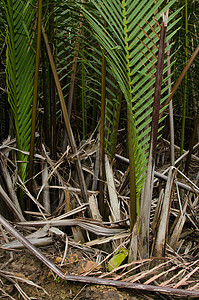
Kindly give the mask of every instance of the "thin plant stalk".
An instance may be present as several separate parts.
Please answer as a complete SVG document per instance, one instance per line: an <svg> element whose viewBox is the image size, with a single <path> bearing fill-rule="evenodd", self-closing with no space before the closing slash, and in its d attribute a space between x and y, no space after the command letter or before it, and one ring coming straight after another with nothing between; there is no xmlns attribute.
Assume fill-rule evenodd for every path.
<svg viewBox="0 0 199 300"><path fill-rule="evenodd" d="M77 152L77 148L72 129L70 123L66 106L63 94L60 83L55 65L51 51L49 45L47 36L44 28L42 24L42 33L46 47L49 59L53 74L60 102L64 119L66 127L69 140L74 154L76 154L76 159L77 157L76 164L77 172L82 195L84 202L88 202L87 188L86 187L84 176L80 161L79 156Z"/></svg>
<svg viewBox="0 0 199 300"><path fill-rule="evenodd" d="M175 161L175 157L174 140L174 125L173 110L173 106L172 99L169 104L169 112L170 130L170 145L171 165L174 166ZM167 69L168 82L169 87L168 92L169 95L172 91L171 86L171 68L169 67L168 71ZM170 66L170 48L167 52L167 66ZM169 46L169 42L167 42L167 47Z"/></svg>
<svg viewBox="0 0 199 300"><path fill-rule="evenodd" d="M105 170L105 150L104 152L105 146L105 118L106 98L106 65L105 50L103 47L102 54L102 72L101 91L101 109L100 128L100 180L99 189L100 193L99 198L99 208L102 215L103 217L104 213L104 190Z"/></svg>
<svg viewBox="0 0 199 300"><path fill-rule="evenodd" d="M162 202L161 212L160 213L158 223L159 221L159 224L157 230L157 234L154 241L155 245L155 246L153 250L153 256L156 257L161 257L165 255L167 238L168 228L169 217L171 202L172 187L176 172L171 166L169 171L168 178L165 190L164 198Z"/></svg>
<svg viewBox="0 0 199 300"><path fill-rule="evenodd" d="M184 86L184 93L183 106L182 123L181 140L180 155L184 154L183 153L184 142L185 134L185 122L186 110L187 90L188 76L187 71L185 75ZM187 4L187 0L185 0L185 63L187 66L188 56L188 19Z"/></svg>
<svg viewBox="0 0 199 300"><path fill-rule="evenodd" d="M50 103L48 95L48 92L46 88L47 84L47 78L46 80L47 74L46 70L45 57L45 52L43 51L41 51L41 55L42 73L42 79L43 95L44 111L44 115L43 122L44 128L45 142L50 148ZM41 47L44 48L45 45L44 44L43 40L41 41L42 45Z"/></svg>
<svg viewBox="0 0 199 300"><path fill-rule="evenodd" d="M142 247L140 250L142 258L149 258L149 234L150 214L152 195L155 164L156 151L158 132L159 115L161 94L162 80L164 60L165 43L166 37L166 32L168 19L168 15L169 11L167 10L166 14L163 14L163 19L161 27L158 56L156 76L153 111L152 120L151 141L149 159L148 164L147 175L143 192L141 202L140 223L141 221L140 230L140 239Z"/></svg>
<svg viewBox="0 0 199 300"><path fill-rule="evenodd" d="M196 119L195 120L194 127L190 142L189 147L189 152L187 156L187 158L185 164L185 174L188 174L191 158L193 150L194 143L196 138L198 126L199 124L199 109L198 107Z"/></svg>
<svg viewBox="0 0 199 300"><path fill-rule="evenodd" d="M83 139L85 139L86 133L86 113L85 104L86 106L85 101L86 101L85 96L85 83L84 68L84 64L82 61L82 127L83 135Z"/></svg>
<svg viewBox="0 0 199 300"><path fill-rule="evenodd" d="M81 41L82 27L83 23L84 22L80 21L79 26L79 28L77 40L75 47L75 54L73 59L71 76L70 83L69 93L68 100L67 110L69 119L70 120L72 109L73 104L74 106L74 98L75 84L77 69L78 62L79 56L79 52ZM65 152L67 145L67 138L66 131L64 135L64 140L62 149L63 153ZM85 0L82 0L82 3L85 3Z"/></svg>
<svg viewBox="0 0 199 300"><path fill-rule="evenodd" d="M66 275L52 262L37 248L30 242L18 231L0 214L0 222L6 230L10 233L20 242L35 256L51 270L59 277L66 281L76 282L80 282L86 284L94 284L101 285L114 286L120 288L126 288L134 290L142 291L146 291L156 293L154 292L166 294L169 296L174 295L190 297L199 297L199 292L191 290L186 289L172 288L163 287L149 284L138 284L124 281L120 280L116 280L93 277L79 275Z"/></svg>
<svg viewBox="0 0 199 300"><path fill-rule="evenodd" d="M51 119L51 149L52 159L55 160L56 160L57 155L56 148L57 139L56 138L56 101L55 84L53 74L51 68L49 70L49 81L50 89L49 87L50 93L50 97L51 109L50 113ZM50 0L49 3L49 16L50 14L49 21L49 43L51 50L52 53L54 53L54 7L54 0Z"/></svg>
<svg viewBox="0 0 199 300"><path fill-rule="evenodd" d="M121 90L117 96L117 100L116 102L114 115L113 119L112 134L111 133L112 138L111 142L111 146L110 155L112 161L115 156L115 154L117 142L117 138L119 123L121 107L122 97L123 95Z"/></svg>
<svg viewBox="0 0 199 300"><path fill-rule="evenodd" d="M107 89L111 90L109 91L107 91L107 95L106 96L107 100L106 117L106 133L105 140L106 142L105 151L109 152L109 146L110 140L112 141L113 132L114 128L114 119L115 108L117 105L117 100L115 101L113 96L114 92L115 89L113 85L108 82L107 85ZM114 78L112 74L107 75L107 79L111 81L112 82L114 82ZM112 118L113 120L111 123Z"/></svg>
<svg viewBox="0 0 199 300"><path fill-rule="evenodd" d="M193 53L191 57L187 63L187 64L183 70L181 74L177 80L174 86L170 95L166 101L165 100L164 107L165 107L163 111L161 112L160 117L160 118L162 117L164 113L167 108L168 104L169 104L178 88L182 81L186 73L192 64L196 57L199 52L199 44Z"/></svg>
<svg viewBox="0 0 199 300"><path fill-rule="evenodd" d="M128 140L129 156L130 176L130 231L132 232L136 221L137 213L137 205L136 188L136 184L135 165L135 152L134 154L135 149L135 145L133 143L134 139L133 138L133 133L132 115L132 110L131 106L127 103L127 120Z"/></svg>
<svg viewBox="0 0 199 300"><path fill-rule="evenodd" d="M199 121L199 108L197 104L197 97L195 89L194 91L193 81L193 77L191 80L192 86L192 90L194 103L194 107L196 112L196 117L195 119L193 132L190 140L189 147L189 152L187 156L187 158L185 164L185 174L188 175L189 168L192 155L194 144L197 133ZM193 48L193 39L192 41L192 50ZM198 43L198 39L197 37L197 41ZM192 75L191 76L192 78Z"/></svg>
<svg viewBox="0 0 199 300"><path fill-rule="evenodd" d="M44 185L43 194L42 196L43 200L43 205L47 212L50 213L51 213L50 198L50 196L48 184L48 171L47 164L48 163L44 162L42 164L42 185Z"/></svg>
<svg viewBox="0 0 199 300"><path fill-rule="evenodd" d="M67 107L69 119L70 120L72 108L72 106L74 98L75 79L76 78L77 66L79 54L79 50L81 41L81 36L80 38L82 22L80 22L80 29L77 42L75 47L76 51L73 61L71 77L70 86L68 101L68 107Z"/></svg>
<svg viewBox="0 0 199 300"><path fill-rule="evenodd" d="M37 37L36 55L35 68L34 84L33 95L32 114L31 134L30 148L29 167L28 174L30 191L32 191L32 186L33 168L34 148L35 143L35 139L36 119L37 105L38 87L39 67L40 52L41 38L41 30L42 10L42 0L38 0L38 18Z"/></svg>
<svg viewBox="0 0 199 300"><path fill-rule="evenodd" d="M70 120L72 108L72 106L74 99L74 93L75 81L77 70L77 65L79 56L79 52L81 41L82 29L83 21L81 20L79 24L79 29L77 41L75 48L76 50L75 55L73 60L72 71L70 85L69 95L68 100L68 107L67 107L69 119ZM80 1L83 3L84 3L87 1L85 0Z"/></svg>

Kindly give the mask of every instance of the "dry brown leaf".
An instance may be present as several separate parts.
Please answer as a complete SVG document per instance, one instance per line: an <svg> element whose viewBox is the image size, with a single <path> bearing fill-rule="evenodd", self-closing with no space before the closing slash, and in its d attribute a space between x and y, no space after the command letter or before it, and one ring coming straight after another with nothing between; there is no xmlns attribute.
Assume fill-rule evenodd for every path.
<svg viewBox="0 0 199 300"><path fill-rule="evenodd" d="M98 270L103 267L97 263L93 261L89 261L83 260L85 261L81 261L79 264L78 269L78 273L83 274L81 273L88 272L93 269Z"/></svg>

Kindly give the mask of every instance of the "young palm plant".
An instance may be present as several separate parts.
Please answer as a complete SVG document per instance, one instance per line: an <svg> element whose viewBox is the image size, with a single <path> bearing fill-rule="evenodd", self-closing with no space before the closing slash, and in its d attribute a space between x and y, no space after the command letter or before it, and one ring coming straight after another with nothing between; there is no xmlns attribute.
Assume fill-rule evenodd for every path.
<svg viewBox="0 0 199 300"><path fill-rule="evenodd" d="M106 1L100 0L94 1L92 3L98 13L96 15L89 10L83 9L84 14L93 29L100 44L106 51L106 55L107 61L123 94L127 104L128 143L130 166L130 208L131 232L136 222L137 217L140 213L140 200L145 180L149 156L150 134L151 134L152 106L153 100L157 58L160 27L158 22L161 17L159 10L164 11L174 4L175 1L170 1L166 7L163 6L164 1L124 1L114 0ZM177 21L171 22L175 18L177 11L169 17L168 33L167 39L169 40L176 33L171 29ZM165 86L162 90L162 95L161 104L165 99L164 93L168 90L168 86ZM163 70L163 77L166 73L166 66ZM151 18L155 15L155 19Z"/></svg>
<svg viewBox="0 0 199 300"><path fill-rule="evenodd" d="M34 1L15 1L9 0L7 1L3 1L3 5L5 10L7 27L6 39L7 49L6 58L7 56L6 65L6 75L8 96L8 100L12 110L13 121L15 125L15 132L17 143L17 147L19 150L17 153L19 172L23 181L25 180L27 173L27 164L28 156L21 151L29 151L30 146L31 124L31 115L32 111L31 107L33 98L34 72L35 56L35 46L33 30L36 10L34 5Z"/></svg>

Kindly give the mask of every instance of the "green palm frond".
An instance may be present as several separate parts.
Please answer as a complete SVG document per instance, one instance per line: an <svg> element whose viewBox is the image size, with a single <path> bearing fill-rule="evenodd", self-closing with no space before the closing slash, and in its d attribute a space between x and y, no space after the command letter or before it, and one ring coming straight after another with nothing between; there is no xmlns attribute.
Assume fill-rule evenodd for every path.
<svg viewBox="0 0 199 300"><path fill-rule="evenodd" d="M155 2L152 0L135 1L129 0L112 0L108 1L98 0L91 0L92 3L98 13L95 15L85 8L83 8L83 12L90 24L100 44L105 49L108 62L126 100L129 109L132 126L133 153L136 181L136 188L137 196L140 197L144 182L144 173L146 172L148 160L149 139L154 88L156 69L156 57L158 50L153 44L158 44L158 38L151 29L152 26L159 35L160 29L156 24L156 21L152 18L158 10L160 10L164 1L160 0ZM175 18L175 14L170 15L168 30L172 27L171 21ZM162 16L158 12L155 16L158 22ZM176 1L170 1L167 7L164 7L164 11L175 2ZM165 91L168 87L162 90L163 100ZM107 24L105 29L103 25L105 20ZM169 38L175 33L171 31ZM146 32L150 39L143 33ZM145 20L151 23L149 24Z"/></svg>
<svg viewBox="0 0 199 300"><path fill-rule="evenodd" d="M33 48L34 42L33 31L35 14L34 1L9 0L4 3L6 13L7 29L7 35L6 39L7 47L6 75L8 95L8 100L12 110L15 127L17 142L18 150L29 151L31 130L31 107L33 96L34 74L35 53ZM27 163L21 163L20 166L21 175L24 181L26 174L26 169ZM27 162L28 158L27 155L22 154L22 152L18 152L18 160L22 162Z"/></svg>
<svg viewBox="0 0 199 300"><path fill-rule="evenodd" d="M76 113L78 113L80 118L82 118L83 128L87 126L89 130L93 130L97 124L98 118L96 115L100 110L100 94L101 78L102 56L101 50L98 41L94 35L94 31L90 28L87 21L83 16L79 6L77 5L76 1L71 1L70 6L64 2L57 7L55 11L55 15L56 33L55 37L57 48L57 67L64 96L66 102L67 104L69 93L70 81L72 73L72 68L76 54L76 46L79 38L80 42L80 46L78 50L78 54L76 76L75 78L76 88L79 92L78 87L83 91L75 94ZM108 117L113 111L113 107L116 100L116 94L118 87L111 70L110 67L107 67L107 84L106 91L107 99L112 107L107 115L106 126L106 136L108 136L112 123L112 116ZM109 139L107 139L107 148L109 143ZM80 28L82 21L84 25ZM86 128L82 131L86 132ZM113 101L109 99L110 97Z"/></svg>
<svg viewBox="0 0 199 300"><path fill-rule="evenodd" d="M186 19L184 11L184 7L179 13L181 17L179 24L181 29L177 33L175 41L172 47L172 51L176 52L175 57L175 66L174 80L176 81L180 75L186 64L185 49L185 27ZM197 57L188 72L187 93L187 98L189 105L187 105L186 115L189 117L194 117L197 112L197 103L196 99L198 94L198 88L199 78L198 74L199 66L199 60ZM197 2L193 3L192 1L188 1L188 50L188 60L194 51L197 47L199 42L199 28L198 24L199 12L199 7ZM173 101L174 105L174 109L178 115L182 114L183 103L184 93L184 82L182 82L181 88L179 88L174 96ZM182 2L176 2L172 10L179 10L179 8L182 4ZM194 125L187 123L186 125L191 129Z"/></svg>

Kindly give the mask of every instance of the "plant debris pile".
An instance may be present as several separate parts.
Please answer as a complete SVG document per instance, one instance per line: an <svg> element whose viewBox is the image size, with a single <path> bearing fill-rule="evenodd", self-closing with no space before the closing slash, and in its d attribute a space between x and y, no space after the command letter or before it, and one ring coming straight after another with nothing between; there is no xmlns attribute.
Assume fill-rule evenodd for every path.
<svg viewBox="0 0 199 300"><path fill-rule="evenodd" d="M111 286L99 298L107 297L115 299L125 299L126 294L122 296L113 286L126 288L133 288L136 293L136 297L157 297L165 294L169 297L199 295L199 242L199 231L198 176L198 149L195 150L192 160L189 178L176 168L166 167L169 159L168 150L168 142L162 139L160 143L157 158L158 169L155 174L150 229L150 246L151 256L146 259L140 258L134 261L128 261L129 244L131 237L129 229L129 189L127 160L119 153L112 165L107 163L107 179L105 185L105 202L110 211L106 221L102 220L97 201L98 192L95 188L95 182L98 178L98 144L96 140L90 139L77 150L84 170L89 198L89 203L84 203L82 198L74 165L75 157L71 154L69 146L56 162L51 160L44 146L42 153L34 155L38 164L42 164L48 173L44 179L39 173L34 176L35 194L33 195L24 185L17 174L15 165L10 161L7 154L15 148L14 141L5 142L1 147L1 170L4 180L4 187L1 191L1 200L9 209L9 219L15 221L10 229L1 222L1 266L0 270L1 282L0 288L2 299L16 295L16 291L25 299L31 296L33 289L43 298L50 299L48 284L62 286L60 299L65 296L64 289L68 294L67 299L98 299L96 291L88 283L100 284ZM154 237L157 237L161 221L160 213L166 201L169 196L169 204L165 211L168 215L165 255L161 257L154 255ZM26 196L31 201L33 210L26 212L25 217L17 210L17 189L21 189ZM50 201L54 201L55 210L50 212L44 198L51 195ZM70 287L77 281L80 294L74 296L74 290ZM119 204L119 212L114 205L114 200ZM133 294L129 292L129 299L134 299ZM20 234L21 238L15 235L16 229ZM24 252L27 247L32 253ZM30 242L28 247L23 240ZM10 201L16 205L11 206ZM126 285L120 287L119 283Z"/></svg>

